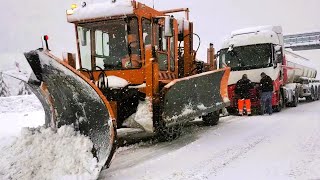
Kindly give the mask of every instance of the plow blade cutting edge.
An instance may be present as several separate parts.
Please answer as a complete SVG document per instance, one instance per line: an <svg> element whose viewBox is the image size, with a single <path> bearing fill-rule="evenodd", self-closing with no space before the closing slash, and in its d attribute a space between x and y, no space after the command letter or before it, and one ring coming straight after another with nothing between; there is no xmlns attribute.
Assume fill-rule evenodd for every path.
<svg viewBox="0 0 320 180"><path fill-rule="evenodd" d="M94 146L93 151L94 156L98 159L101 169L104 165L108 166L115 150L115 139L116 133L115 128L112 122L113 114L109 109L111 109L109 104L102 94L100 90L86 78L62 61L58 59L46 51L37 50L25 53L25 57L30 65L37 80L31 79L27 82L43 105L46 115L46 121L47 125L51 120L55 127L59 127L63 125L72 125L83 134L89 137L92 141Z"/></svg>
<svg viewBox="0 0 320 180"><path fill-rule="evenodd" d="M164 87L163 96L163 105L164 103L163 117L166 122L167 126L173 125L179 123L205 115L212 112L217 111L229 105L230 103L227 92L227 85L230 72L230 68L226 68L215 71L212 71L203 73L180 79L175 80Z"/></svg>

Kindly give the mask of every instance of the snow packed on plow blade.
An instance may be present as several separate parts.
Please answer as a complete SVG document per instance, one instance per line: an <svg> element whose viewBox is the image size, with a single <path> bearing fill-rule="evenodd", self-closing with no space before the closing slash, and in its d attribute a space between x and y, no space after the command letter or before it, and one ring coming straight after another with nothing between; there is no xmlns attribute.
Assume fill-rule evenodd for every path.
<svg viewBox="0 0 320 180"><path fill-rule="evenodd" d="M223 91L227 88L227 83L229 75L230 70L227 68L216 71L212 71L203 73L185 78L175 80L167 85L163 91L163 99L164 109L162 114L167 125L168 126L195 118L195 117L205 115L212 112L217 111L229 105L229 100L226 95Z"/></svg>
<svg viewBox="0 0 320 180"><path fill-rule="evenodd" d="M37 80L31 79L27 82L43 105L46 115L46 123L54 117L55 126L60 127L63 125L69 125L73 124L76 129L90 138L94 145L93 153L98 159L100 166L109 165L115 149L114 145L115 137L114 131L109 112L105 102L102 99L96 89L93 88L94 84L91 84L78 73L52 56L47 52L38 50L25 53L25 57L30 65ZM44 93L43 86L44 85L49 94Z"/></svg>

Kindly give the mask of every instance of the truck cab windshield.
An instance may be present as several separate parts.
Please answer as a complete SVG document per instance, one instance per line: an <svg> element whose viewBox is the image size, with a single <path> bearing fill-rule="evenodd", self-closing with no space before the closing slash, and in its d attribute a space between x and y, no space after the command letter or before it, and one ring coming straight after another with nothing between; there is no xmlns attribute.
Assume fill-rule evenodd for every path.
<svg viewBox="0 0 320 180"><path fill-rule="evenodd" d="M129 18L105 21L99 22L78 24L77 28L78 32L78 38L80 53L81 63L81 67L90 70L109 70L130 69L141 68L141 62L140 47L138 29L138 23L137 18Z"/></svg>
<svg viewBox="0 0 320 180"><path fill-rule="evenodd" d="M233 47L231 51L227 48L228 49L222 49L220 52L219 59L220 67L223 67L225 65L231 67L231 70L244 70L260 68L269 67L272 65L272 48L271 44L257 44L255 45L241 46L237 47Z"/></svg>

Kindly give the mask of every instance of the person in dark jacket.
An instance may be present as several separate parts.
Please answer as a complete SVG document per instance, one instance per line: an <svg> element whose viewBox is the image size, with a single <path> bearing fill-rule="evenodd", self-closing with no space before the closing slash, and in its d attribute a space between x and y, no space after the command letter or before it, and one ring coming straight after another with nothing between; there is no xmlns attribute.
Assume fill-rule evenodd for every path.
<svg viewBox="0 0 320 180"><path fill-rule="evenodd" d="M250 92L250 88L251 90L254 86L252 82L248 79L247 74L243 74L242 78L236 83L236 87L235 92L238 98L238 111L240 116L244 115L243 114L243 111L244 105L245 103L247 114L247 115L251 116L251 107Z"/></svg>
<svg viewBox="0 0 320 180"><path fill-rule="evenodd" d="M261 92L261 112L262 116L265 112L266 109L269 115L271 115L273 111L272 108L272 102L273 84L273 80L267 75L263 72L261 74L260 86Z"/></svg>

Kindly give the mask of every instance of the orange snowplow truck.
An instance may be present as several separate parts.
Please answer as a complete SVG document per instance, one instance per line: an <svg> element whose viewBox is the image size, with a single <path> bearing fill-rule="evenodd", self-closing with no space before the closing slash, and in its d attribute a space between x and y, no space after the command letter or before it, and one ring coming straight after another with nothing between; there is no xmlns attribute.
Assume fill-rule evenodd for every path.
<svg viewBox="0 0 320 180"><path fill-rule="evenodd" d="M117 134L127 130L127 134L141 133L156 135L163 140L169 140L177 137L183 124L201 116L205 125L215 125L219 119L219 111L229 104L227 89L229 68L214 70L214 57L212 53L208 62L196 61L196 53L193 49L193 25L188 19L188 9L179 9L164 11L158 11L135 1L119 1L113 0L96 3L83 2L78 5L72 5L72 9L67 11L67 20L75 25L77 44L77 60L73 54L68 54L60 59L51 54L47 48L41 48L24 54L32 70L32 74L27 82L42 103L46 113L46 124L50 126L59 127L63 125L72 125L78 130L92 139L94 145L93 153L103 165L108 166L115 150L117 139ZM177 12L185 12L186 18L176 19L171 15ZM212 52L212 47L208 49Z"/></svg>

